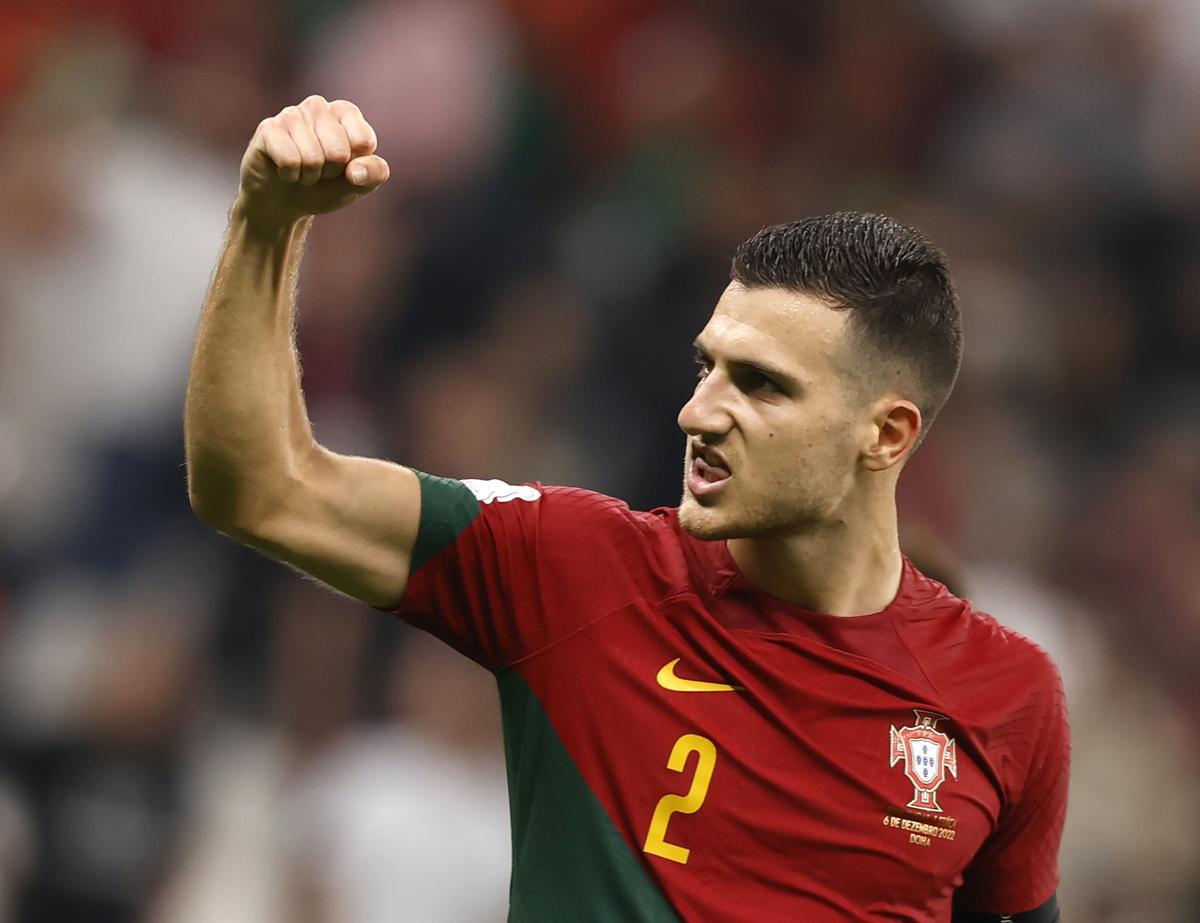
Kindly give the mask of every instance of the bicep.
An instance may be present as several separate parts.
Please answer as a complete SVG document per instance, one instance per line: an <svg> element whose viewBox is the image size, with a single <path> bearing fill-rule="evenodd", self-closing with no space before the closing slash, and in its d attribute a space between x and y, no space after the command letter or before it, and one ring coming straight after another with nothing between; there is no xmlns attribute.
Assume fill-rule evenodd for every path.
<svg viewBox="0 0 1200 923"><path fill-rule="evenodd" d="M279 499L234 537L352 597L379 608L394 606L404 593L420 518L420 486L414 471L383 460L341 455L319 448L278 495Z"/></svg>

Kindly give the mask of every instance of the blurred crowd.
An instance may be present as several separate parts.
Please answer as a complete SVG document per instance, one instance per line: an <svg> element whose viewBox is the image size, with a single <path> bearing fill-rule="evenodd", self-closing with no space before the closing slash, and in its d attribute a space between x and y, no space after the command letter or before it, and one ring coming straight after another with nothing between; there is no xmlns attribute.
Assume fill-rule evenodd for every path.
<svg viewBox="0 0 1200 923"><path fill-rule="evenodd" d="M692 384L690 344L723 287L733 246L762 225L844 208L885 212L923 229L948 250L963 300L968 354L957 392L901 481L904 540L914 556L946 567L961 593L1049 649L1064 673L1074 728L1074 773L1060 893L1070 919L1102 923L1187 923L1200 918L1200 270L1200 7L1190 0L921 0L902 4L848 0L207 0L48 0L5 7L0 50L0 922L484 923L505 918L509 853L504 773L493 684L485 672L391 619L332 594L199 526L188 509L182 460L181 405L194 326L236 185L239 157L258 120L312 93L355 100L375 126L393 178L376 196L315 223L301 277L299 337L306 395L318 438L335 450L391 458L437 474L585 485L647 508L678 502L682 441L674 419Z"/></svg>

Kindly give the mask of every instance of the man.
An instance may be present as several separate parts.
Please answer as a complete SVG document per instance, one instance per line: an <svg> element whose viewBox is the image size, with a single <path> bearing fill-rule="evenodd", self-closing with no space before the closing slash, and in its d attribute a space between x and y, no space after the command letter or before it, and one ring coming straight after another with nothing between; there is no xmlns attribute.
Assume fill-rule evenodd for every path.
<svg viewBox="0 0 1200 923"><path fill-rule="evenodd" d="M261 123L242 161L241 187L198 333L185 418L191 504L201 519L365 602L396 613L495 671L501 691L514 833L511 919L525 921L1054 921L1057 853L1065 809L1068 745L1061 683L1046 654L915 571L898 548L894 493L898 474L952 388L962 352L957 303L942 254L915 231L878 216L842 214L764 230L737 250L732 280L696 341L699 383L678 419L687 436L681 507L636 513L619 501L583 490L437 478L377 460L337 456L314 441L302 400L292 339L294 281L309 216L350 204L387 180L371 128L353 104L313 97Z"/></svg>

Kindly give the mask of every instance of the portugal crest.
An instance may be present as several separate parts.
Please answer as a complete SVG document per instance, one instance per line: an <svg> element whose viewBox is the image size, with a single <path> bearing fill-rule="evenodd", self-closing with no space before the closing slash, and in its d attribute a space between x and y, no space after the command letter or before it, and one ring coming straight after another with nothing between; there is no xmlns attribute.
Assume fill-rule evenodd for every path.
<svg viewBox="0 0 1200 923"><path fill-rule="evenodd" d="M947 772L957 779L957 758L955 741L937 728L938 722L946 720L944 716L915 708L916 724L897 730L893 724L890 729L890 767L904 760L905 774L914 787L914 796L906 807L940 814L942 810L937 800L937 790L946 779Z"/></svg>

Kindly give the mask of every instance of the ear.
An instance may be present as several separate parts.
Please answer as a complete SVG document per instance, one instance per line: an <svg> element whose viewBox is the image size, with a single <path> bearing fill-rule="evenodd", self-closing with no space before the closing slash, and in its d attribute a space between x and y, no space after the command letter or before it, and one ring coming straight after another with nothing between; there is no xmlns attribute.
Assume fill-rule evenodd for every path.
<svg viewBox="0 0 1200 923"><path fill-rule="evenodd" d="M911 401L893 397L881 399L875 404L871 418L870 441L863 451L863 463L868 470L877 471L885 470L905 460L915 447L921 433L923 422L920 411Z"/></svg>

